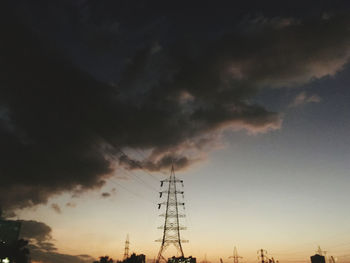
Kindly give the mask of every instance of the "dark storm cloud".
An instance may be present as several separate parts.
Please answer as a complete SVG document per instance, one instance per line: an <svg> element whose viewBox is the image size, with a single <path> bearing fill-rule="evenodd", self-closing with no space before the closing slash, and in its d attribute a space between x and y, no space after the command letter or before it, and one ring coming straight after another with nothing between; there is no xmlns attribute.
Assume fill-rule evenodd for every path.
<svg viewBox="0 0 350 263"><path fill-rule="evenodd" d="M64 262L68 263L70 262L74 263L79 262L91 262L95 259L88 255L71 255L58 253L56 247L52 242L51 231L52 231L51 227L42 222L31 220L20 220L21 224L22 222L21 228L20 237L26 240L29 240L29 245L31 260L50 263L57 263Z"/></svg>
<svg viewBox="0 0 350 263"><path fill-rule="evenodd" d="M0 172L2 180L0 202L5 208L24 207L47 202L50 196L66 191L80 192L102 186L106 178L112 174L115 162L129 169L137 169L141 166L151 171L168 168L173 161L178 169L184 168L206 157L202 153L211 150L223 130L244 130L253 134L279 129L282 121L279 113L269 111L265 106L254 103L254 96L265 89L300 86L314 79L336 74L349 59L349 20L346 16L336 15L309 19L258 16L246 18L233 26L231 31L204 43L196 39L184 39L179 36L175 42L164 44L160 41L154 41L144 45L123 59L115 58L123 70L113 86L99 81L72 64L60 51L33 29L20 23L18 19L3 9L0 24L2 35L0 47ZM149 150L150 154L141 160L135 160L119 151L125 149ZM106 34L109 30L105 23L98 23L99 16L90 15L88 19L94 18ZM125 23L121 23L113 29L121 31ZM85 10L90 5L87 1L81 3ZM137 32L137 23L133 26Z"/></svg>
<svg viewBox="0 0 350 263"><path fill-rule="evenodd" d="M20 220L21 224L21 230L20 234L21 238L27 239L30 240L34 240L37 242L43 242L47 241L51 239L51 234L52 228L45 224L45 223L32 220Z"/></svg>
<svg viewBox="0 0 350 263"><path fill-rule="evenodd" d="M155 161L146 160L142 161L132 159L125 155L120 156L119 161L120 164L129 169L140 169L141 167L146 169L150 171L157 171L169 168L172 164L178 169L181 169L186 167L190 165L192 163L190 162L195 162L195 160L189 160L187 157L183 156L179 156L167 154L164 154L159 160Z"/></svg>
<svg viewBox="0 0 350 263"><path fill-rule="evenodd" d="M52 250L46 250L45 248L36 246L37 245L31 245L29 246L31 253L31 259L35 261L49 263L85 263L89 262L90 263L96 260L92 257L87 255L71 255L59 253Z"/></svg>

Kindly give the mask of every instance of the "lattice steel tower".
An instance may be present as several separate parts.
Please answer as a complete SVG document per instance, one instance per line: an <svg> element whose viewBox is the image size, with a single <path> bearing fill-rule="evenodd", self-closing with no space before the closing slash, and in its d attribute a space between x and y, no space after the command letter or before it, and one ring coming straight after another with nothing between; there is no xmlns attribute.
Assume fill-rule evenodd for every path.
<svg viewBox="0 0 350 263"><path fill-rule="evenodd" d="M129 256L129 243L130 245L129 239L129 235L128 233L126 238L125 245L123 260L127 259Z"/></svg>
<svg viewBox="0 0 350 263"><path fill-rule="evenodd" d="M183 187L183 181L178 179L175 177L174 166L172 166L171 171L170 177L166 179L161 181L161 188L163 185L163 183L169 183L168 189L164 191L160 191L160 198L162 198L163 194L166 196L167 200L158 204L158 209L160 209L162 205L166 205L166 209L165 213L160 215L165 217L164 226L159 227L159 229L163 229L163 238L155 241L161 242L161 245L156 262L167 261L163 254L167 248L171 245L175 246L179 253L181 257L184 257L184 251L183 253L182 243L189 241L187 240L182 240L180 236L180 231L187 228L180 226L180 222L179 218L185 217L184 213L179 213L179 205L184 207L185 203L178 201L177 195L180 194L183 196L184 192L177 190L177 183L181 183Z"/></svg>
<svg viewBox="0 0 350 263"><path fill-rule="evenodd" d="M239 258L243 258L242 257L238 255L237 249L236 246L234 246L233 255L228 258L233 258L233 263L239 263Z"/></svg>

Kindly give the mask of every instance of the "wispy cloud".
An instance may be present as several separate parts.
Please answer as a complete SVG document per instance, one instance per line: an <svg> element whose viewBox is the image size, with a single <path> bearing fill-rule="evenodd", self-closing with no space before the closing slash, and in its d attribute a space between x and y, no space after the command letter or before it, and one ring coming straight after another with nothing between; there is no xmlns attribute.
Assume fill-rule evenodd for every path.
<svg viewBox="0 0 350 263"><path fill-rule="evenodd" d="M56 213L61 214L62 212L62 211L59 205L55 203L54 202L51 206L51 207Z"/></svg>
<svg viewBox="0 0 350 263"><path fill-rule="evenodd" d="M315 94L308 94L304 91L300 93L293 99L293 100L289 105L289 107L295 107L309 103L317 103L321 102L321 98L319 95Z"/></svg>
<svg viewBox="0 0 350 263"><path fill-rule="evenodd" d="M77 206L76 203L72 202L67 202L66 204L66 208L67 207L75 208Z"/></svg>

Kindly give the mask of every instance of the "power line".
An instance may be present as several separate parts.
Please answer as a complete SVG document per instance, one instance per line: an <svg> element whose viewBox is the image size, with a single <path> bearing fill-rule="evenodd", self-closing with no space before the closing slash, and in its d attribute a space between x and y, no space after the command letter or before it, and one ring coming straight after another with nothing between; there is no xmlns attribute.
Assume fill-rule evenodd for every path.
<svg viewBox="0 0 350 263"><path fill-rule="evenodd" d="M147 158L141 151L136 148L134 149L139 155L140 156L144 159L148 159Z"/></svg>
<svg viewBox="0 0 350 263"><path fill-rule="evenodd" d="M143 186L147 187L151 190L157 192L159 192L157 191L159 190L154 187L150 185L144 180L140 177L134 173L132 171L128 170L122 168L122 171L127 174L131 176L130 177L134 176L136 178L141 182Z"/></svg>
<svg viewBox="0 0 350 263"><path fill-rule="evenodd" d="M128 175L132 175L139 180L142 184L142 185L147 187L153 191L159 192L158 191L158 190L152 186L148 184L145 180L141 179L141 177L140 177L131 171L124 168L120 169L120 171L121 171L128 174ZM118 149L121 153L127 157L127 160L130 160L130 158L124 153L120 150ZM115 160L117 159L113 156L111 157Z"/></svg>
<svg viewBox="0 0 350 263"><path fill-rule="evenodd" d="M132 159L123 151L119 148L113 145L117 151L123 155L121 156L125 156L126 157L126 161L131 165L135 165L147 174L152 178L158 182L160 180L146 170L140 163L136 161L132 161Z"/></svg>
<svg viewBox="0 0 350 263"><path fill-rule="evenodd" d="M110 179L112 182L112 183L116 184L122 188L126 191L135 196L145 201L147 201L153 204L154 206L155 202L153 201L151 201L143 196L139 194L134 192L135 191L132 191L126 187L115 180L114 181L111 177Z"/></svg>

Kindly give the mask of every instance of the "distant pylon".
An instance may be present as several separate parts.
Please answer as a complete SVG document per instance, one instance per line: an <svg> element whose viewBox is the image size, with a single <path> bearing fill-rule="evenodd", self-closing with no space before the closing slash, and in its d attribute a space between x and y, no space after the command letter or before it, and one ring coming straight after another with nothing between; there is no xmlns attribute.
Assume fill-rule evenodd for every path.
<svg viewBox="0 0 350 263"><path fill-rule="evenodd" d="M185 217L184 213L179 215L178 206L183 206L186 205L182 202L178 202L177 197L178 194L184 194L184 191L178 191L176 187L178 182L183 185L183 181L178 179L175 177L174 166L172 165L170 177L166 179L161 181L161 188L163 185L163 183L169 183L167 190L159 192L161 198L163 194L166 195L167 201L158 204L158 209L160 209L162 205L166 205L166 209L165 214L159 215L165 217L164 226L159 227L159 229L163 229L163 238L155 241L161 242L161 245L156 262L158 263L161 261L167 261L163 254L167 248L171 245L175 246L179 253L181 257L184 257L184 254L182 246L182 242L188 242L188 240L182 240L180 236L180 230L183 230L187 228L180 226L179 218Z"/></svg>
<svg viewBox="0 0 350 263"><path fill-rule="evenodd" d="M129 256L129 243L130 245L129 239L129 235L128 233L126 238L125 245L123 260L127 259Z"/></svg>
<svg viewBox="0 0 350 263"><path fill-rule="evenodd" d="M242 257L238 255L237 249L236 246L234 246L233 255L228 258L233 258L233 263L239 263L239 258L243 258Z"/></svg>
<svg viewBox="0 0 350 263"><path fill-rule="evenodd" d="M323 251L319 245L318 248L316 252L318 254L322 256L326 256L327 251Z"/></svg>
<svg viewBox="0 0 350 263"><path fill-rule="evenodd" d="M208 263L207 258L207 254L205 252L204 259L201 263Z"/></svg>
<svg viewBox="0 0 350 263"><path fill-rule="evenodd" d="M258 258L261 263L265 263L268 262L268 259L266 255L267 253L267 251L263 249L261 249L257 251L258 255Z"/></svg>

